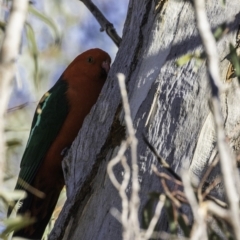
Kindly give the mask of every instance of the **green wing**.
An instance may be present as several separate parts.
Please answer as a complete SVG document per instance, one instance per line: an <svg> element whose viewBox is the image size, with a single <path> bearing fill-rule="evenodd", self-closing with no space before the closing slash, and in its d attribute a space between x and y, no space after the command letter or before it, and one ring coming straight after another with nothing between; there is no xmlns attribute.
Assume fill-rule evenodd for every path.
<svg viewBox="0 0 240 240"><path fill-rule="evenodd" d="M68 102L66 97L67 87L68 89L67 83L60 78L56 84L46 93L44 95L40 101L35 113L32 124L30 134L26 148L22 158L21 165L20 164L21 169L19 175L19 180L17 184L15 189L24 189L24 183L31 184L42 161L52 143L55 139L59 131L67 116L68 112Z"/></svg>

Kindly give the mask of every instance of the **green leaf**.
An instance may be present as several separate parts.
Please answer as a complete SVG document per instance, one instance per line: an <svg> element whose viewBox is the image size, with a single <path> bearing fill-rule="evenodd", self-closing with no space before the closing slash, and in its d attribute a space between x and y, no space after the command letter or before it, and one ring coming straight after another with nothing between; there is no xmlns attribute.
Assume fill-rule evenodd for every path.
<svg viewBox="0 0 240 240"><path fill-rule="evenodd" d="M3 238L7 236L10 232L19 230L35 222L35 219L27 217L28 216L17 216L14 218L9 218L4 220L3 222L6 228L5 229L0 235L1 238Z"/></svg>
<svg viewBox="0 0 240 240"><path fill-rule="evenodd" d="M60 35L56 25L52 19L39 11L30 4L29 7L29 12L36 16L37 17L50 27L53 31L55 35L55 43L58 44L60 43Z"/></svg>
<svg viewBox="0 0 240 240"><path fill-rule="evenodd" d="M22 141L19 139L14 138L14 139L7 140L6 143L7 147L13 147L18 146L22 144Z"/></svg>
<svg viewBox="0 0 240 240"><path fill-rule="evenodd" d="M154 206L155 206L157 201L158 201L160 194L161 193L153 192L149 194L149 199L145 205L142 212L142 218L143 228L146 229L147 229L149 225L154 214L154 210L155 210Z"/></svg>
<svg viewBox="0 0 240 240"><path fill-rule="evenodd" d="M6 23L7 22L0 21L0 29L4 32L5 31Z"/></svg>
<svg viewBox="0 0 240 240"><path fill-rule="evenodd" d="M219 25L213 34L216 41L218 41L224 36L227 31L226 32L227 27L226 23L221 23L223 24Z"/></svg>
<svg viewBox="0 0 240 240"><path fill-rule="evenodd" d="M240 81L240 56L237 55L237 52L235 47L231 44L230 43L229 49L230 47L230 52L227 58L228 58L231 63L232 63L235 73L235 74L238 78Z"/></svg>
<svg viewBox="0 0 240 240"><path fill-rule="evenodd" d="M178 219L178 223L181 229L183 230L185 237L189 238L190 236L191 230L191 226L186 223L182 215L183 214L179 214Z"/></svg>
<svg viewBox="0 0 240 240"><path fill-rule="evenodd" d="M29 23L26 22L26 28L28 43L29 50L33 58L34 62L34 81L37 88L38 85L38 50L35 35L34 31L32 27Z"/></svg>
<svg viewBox="0 0 240 240"><path fill-rule="evenodd" d="M184 55L177 60L176 63L179 67L184 65L188 63L194 56L193 54L187 54L185 55Z"/></svg>
<svg viewBox="0 0 240 240"><path fill-rule="evenodd" d="M221 0L222 5L225 6L226 4L226 0Z"/></svg>
<svg viewBox="0 0 240 240"><path fill-rule="evenodd" d="M170 233L175 235L177 232L177 225L174 218L174 211L173 206L171 201L167 196L165 203L165 205L164 205L166 209L168 217L169 223L169 227Z"/></svg>

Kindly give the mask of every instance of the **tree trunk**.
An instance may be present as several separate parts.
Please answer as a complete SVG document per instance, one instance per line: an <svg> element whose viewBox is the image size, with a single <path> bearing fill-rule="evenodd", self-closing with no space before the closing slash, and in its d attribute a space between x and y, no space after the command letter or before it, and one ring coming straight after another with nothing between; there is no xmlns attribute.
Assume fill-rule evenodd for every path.
<svg viewBox="0 0 240 240"><path fill-rule="evenodd" d="M116 76L119 72L125 74L132 116L138 140L138 155L141 208L145 204L148 197L148 193L152 191L163 192L159 179L151 172L151 166L154 162L160 171L165 171L157 163L156 158L143 141L142 134L145 133L158 152L171 166L174 170L180 174L182 165L188 162L190 171L197 180L201 178L210 162L217 157L217 153L214 126L209 106L210 89L204 60L197 69L194 58L182 67L177 67L176 60L184 54L202 51L202 45L195 22L194 10L188 1L165 0L156 1L148 0L130 0L121 46L110 71L108 79L96 104L86 119L80 132L63 164L67 186L67 200L51 234L49 239L85 239L122 239L122 225L110 214L110 209L116 208L121 212L121 202L118 192L113 186L106 171L109 160L116 155L121 141L125 139L125 132L119 87ZM207 1L207 11L213 32L221 24L226 22L229 32L217 44L219 55L222 80L229 89L221 95L226 133L234 151L239 151L240 119L239 103L240 93L238 83L236 78L226 82L226 74L229 64L226 58L229 51L229 42L235 43L236 34L240 21L240 5L238 0L227 1L224 7L220 1ZM163 213L158 224L159 230L168 231L168 223L166 217ZM114 170L118 180L122 180L123 170L122 166L116 166ZM218 197L223 198L223 185L213 191ZM210 180L221 172L218 166L211 175ZM152 104L153 106L147 126L145 126ZM155 105L154 96L158 97Z"/></svg>

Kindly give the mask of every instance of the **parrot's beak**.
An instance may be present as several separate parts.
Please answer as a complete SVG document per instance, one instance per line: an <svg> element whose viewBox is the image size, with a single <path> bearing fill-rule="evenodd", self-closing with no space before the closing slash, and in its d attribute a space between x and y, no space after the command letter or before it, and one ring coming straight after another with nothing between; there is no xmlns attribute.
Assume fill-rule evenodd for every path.
<svg viewBox="0 0 240 240"><path fill-rule="evenodd" d="M110 62L107 60L102 63L102 67L106 72L107 74L109 72L110 68Z"/></svg>

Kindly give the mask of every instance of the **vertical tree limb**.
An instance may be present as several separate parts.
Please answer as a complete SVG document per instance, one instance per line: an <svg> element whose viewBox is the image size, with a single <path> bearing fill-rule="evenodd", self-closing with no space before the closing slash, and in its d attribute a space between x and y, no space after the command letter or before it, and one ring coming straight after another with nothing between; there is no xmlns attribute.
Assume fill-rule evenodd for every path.
<svg viewBox="0 0 240 240"><path fill-rule="evenodd" d="M19 48L21 40L21 36L26 16L27 12L28 4L28 0L13 0L12 5L11 11L9 17L6 27L5 34L3 41L2 46L0 53L0 170L0 186L3 180L4 165L5 159L5 140L4 135L5 115L9 99L11 89L10 85L16 71L16 63L19 52Z"/></svg>

